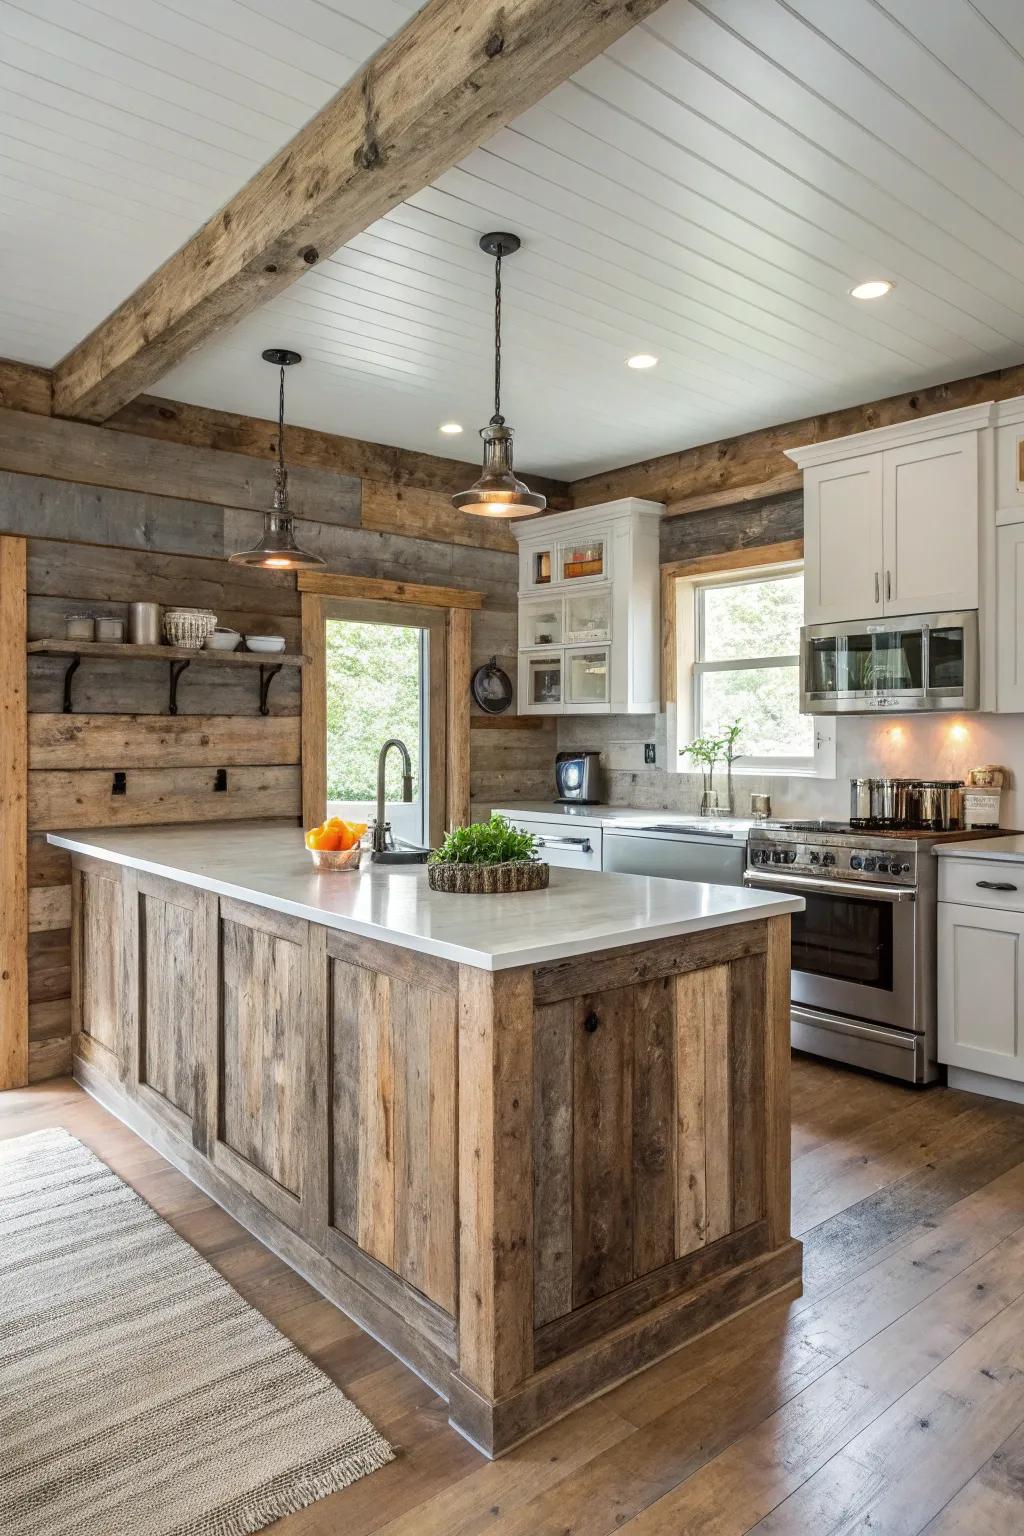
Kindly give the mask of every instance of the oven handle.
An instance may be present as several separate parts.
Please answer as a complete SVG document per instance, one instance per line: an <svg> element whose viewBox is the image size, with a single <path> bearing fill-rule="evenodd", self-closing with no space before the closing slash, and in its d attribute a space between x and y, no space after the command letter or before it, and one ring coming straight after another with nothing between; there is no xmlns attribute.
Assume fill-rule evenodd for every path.
<svg viewBox="0 0 1024 1536"><path fill-rule="evenodd" d="M783 888L798 896L804 890L831 895L839 895L879 900L891 903L916 901L916 891L904 888L891 888L850 881L837 881L799 875L790 876L749 870L744 874L744 884L751 886L761 885L775 889Z"/></svg>

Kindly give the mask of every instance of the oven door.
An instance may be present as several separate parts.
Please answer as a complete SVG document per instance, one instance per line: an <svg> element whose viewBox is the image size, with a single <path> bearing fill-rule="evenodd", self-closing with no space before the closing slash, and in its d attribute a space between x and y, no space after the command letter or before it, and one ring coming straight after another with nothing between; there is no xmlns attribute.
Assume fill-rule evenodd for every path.
<svg viewBox="0 0 1024 1536"><path fill-rule="evenodd" d="M805 910L792 916L791 1002L859 1019L911 1030L919 1028L916 1017L916 893L908 889L835 881L749 869L743 883L752 888L779 890L804 898Z"/></svg>

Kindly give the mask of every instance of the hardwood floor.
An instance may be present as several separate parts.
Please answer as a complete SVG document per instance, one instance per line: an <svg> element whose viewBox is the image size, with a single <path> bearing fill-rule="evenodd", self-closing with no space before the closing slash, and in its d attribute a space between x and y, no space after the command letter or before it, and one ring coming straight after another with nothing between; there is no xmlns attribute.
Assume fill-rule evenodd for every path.
<svg viewBox="0 0 1024 1536"><path fill-rule="evenodd" d="M805 1243L805 1296L740 1318L576 1412L500 1462L488 1463L447 1426L445 1405L416 1377L314 1291L135 1136L65 1079L0 1096L0 1138L62 1124L93 1149L347 1392L400 1451L395 1464L274 1527L275 1536L605 1536L625 1529L632 1536L821 1536L870 1530L876 1536L1015 1536L1024 1529L1024 1108L943 1089L917 1092L805 1058L795 1059L793 1084L794 1229Z"/></svg>

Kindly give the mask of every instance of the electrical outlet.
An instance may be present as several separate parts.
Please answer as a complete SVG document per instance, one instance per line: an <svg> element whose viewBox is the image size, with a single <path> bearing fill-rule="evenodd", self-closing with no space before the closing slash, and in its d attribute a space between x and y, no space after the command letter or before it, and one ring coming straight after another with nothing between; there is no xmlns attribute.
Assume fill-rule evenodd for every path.
<svg viewBox="0 0 1024 1536"><path fill-rule="evenodd" d="M646 765L654 765L656 761L656 744L653 742L648 742L644 744L644 761Z"/></svg>

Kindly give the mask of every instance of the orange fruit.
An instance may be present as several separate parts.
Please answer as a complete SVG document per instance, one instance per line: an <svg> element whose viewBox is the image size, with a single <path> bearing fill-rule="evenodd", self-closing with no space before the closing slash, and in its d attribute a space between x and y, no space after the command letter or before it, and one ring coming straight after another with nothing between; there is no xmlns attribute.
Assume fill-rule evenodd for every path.
<svg viewBox="0 0 1024 1536"><path fill-rule="evenodd" d="M316 827L308 830L305 834L305 845L307 849L313 849L316 845L315 841L322 828Z"/></svg>
<svg viewBox="0 0 1024 1536"><path fill-rule="evenodd" d="M347 823L343 822L337 833L340 840L340 847L342 851L350 850L354 845L356 840L353 834L351 826Z"/></svg>
<svg viewBox="0 0 1024 1536"><path fill-rule="evenodd" d="M339 851L341 847L341 834L336 830L326 825L322 825L307 834L307 846L315 851Z"/></svg>

